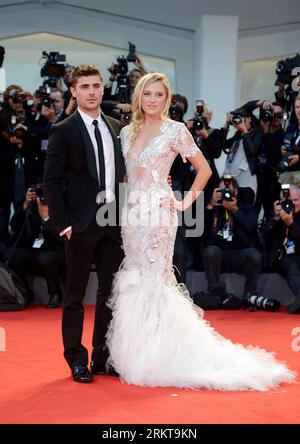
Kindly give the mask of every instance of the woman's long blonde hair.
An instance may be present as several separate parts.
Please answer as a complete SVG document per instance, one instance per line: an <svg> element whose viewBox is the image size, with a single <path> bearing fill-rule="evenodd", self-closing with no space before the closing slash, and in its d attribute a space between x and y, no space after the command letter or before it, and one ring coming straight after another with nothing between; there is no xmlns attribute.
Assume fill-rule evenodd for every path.
<svg viewBox="0 0 300 444"><path fill-rule="evenodd" d="M144 112L141 105L142 95L145 88L150 85L158 81L162 83L165 89L166 93L166 101L165 106L162 113L162 118L167 118L171 101L171 91L169 83L167 78L164 74L155 72L147 74L140 79L135 87L132 102L132 110L133 114L132 123L132 128L130 136L132 145L144 123Z"/></svg>

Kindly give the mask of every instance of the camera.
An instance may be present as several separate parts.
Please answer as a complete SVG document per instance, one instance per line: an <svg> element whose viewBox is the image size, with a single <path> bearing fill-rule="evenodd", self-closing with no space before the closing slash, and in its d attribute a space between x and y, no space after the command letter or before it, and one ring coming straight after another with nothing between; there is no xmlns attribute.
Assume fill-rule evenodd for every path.
<svg viewBox="0 0 300 444"><path fill-rule="evenodd" d="M281 188L283 197L283 199L280 203L282 209L288 214L294 211L295 210L295 206L290 197L290 185L288 184L282 184Z"/></svg>
<svg viewBox="0 0 300 444"><path fill-rule="evenodd" d="M274 113L272 109L266 109L260 108L259 113L259 119L266 123L272 122L271 121L275 118Z"/></svg>
<svg viewBox="0 0 300 444"><path fill-rule="evenodd" d="M276 85L279 82L290 85L296 76L297 75L292 75L293 69L299 67L300 65L300 56L298 53L296 56L292 58L288 58L284 60L279 60L276 65L276 76L277 74Z"/></svg>
<svg viewBox="0 0 300 444"><path fill-rule="evenodd" d="M242 123L244 119L243 115L235 112L236 111L231 111L230 114L231 118L229 122L229 125L238 125Z"/></svg>
<svg viewBox="0 0 300 444"><path fill-rule="evenodd" d="M36 193L36 196L39 198L41 203L45 204L46 199L45 198L44 192L43 185L42 183L37 183L39 184L33 185L31 187L31 191Z"/></svg>
<svg viewBox="0 0 300 444"><path fill-rule="evenodd" d="M116 101L120 103L130 103L131 99L130 83L128 75L127 76L128 70L128 62L135 62L137 57L135 52L136 46L129 41L129 52L127 56L122 55L122 56L117 58L117 64L115 64L113 69L109 68L108 71L117 76Z"/></svg>
<svg viewBox="0 0 300 444"><path fill-rule="evenodd" d="M24 127L22 127L18 126L19 123L22 124L24 123L22 118L21 120L17 115L11 115L10 119L10 123L9 128L11 134L19 139L21 139L26 135L27 131Z"/></svg>
<svg viewBox="0 0 300 444"><path fill-rule="evenodd" d="M287 170L288 170L289 166L289 157L292 153L289 151L287 151L287 152L282 158L279 163L277 167L277 171L279 175ZM287 148L286 144L285 147ZM289 148L290 150L290 145Z"/></svg>
<svg viewBox="0 0 300 444"><path fill-rule="evenodd" d="M54 100L50 97L51 89L50 87L46 85L41 85L35 93L36 97L40 98L41 100L41 104L46 107L50 108L51 106L54 102Z"/></svg>
<svg viewBox="0 0 300 444"><path fill-rule="evenodd" d="M300 76L299 75L300 59L300 55L296 53L296 57L284 59L278 61L276 65L276 70L277 78L275 82L275 86L281 84L286 85L285 90L285 105L284 103L285 110L290 112L292 108L294 100L298 93L298 88ZM296 83L296 86L293 84Z"/></svg>
<svg viewBox="0 0 300 444"><path fill-rule="evenodd" d="M229 187L230 187L232 180L232 176L229 174L227 174L223 176L223 180L225 187L222 191L222 196L223 200L228 201L232 201L232 197L233 197L232 193Z"/></svg>
<svg viewBox="0 0 300 444"><path fill-rule="evenodd" d="M279 301L272 299L271 299L256 295L247 295L243 296L242 301L246 304L248 304L260 309L262 309L268 311L274 312L279 310L281 305Z"/></svg>
<svg viewBox="0 0 300 444"><path fill-rule="evenodd" d="M197 130L208 129L208 122L206 118L202 116L198 117L193 118L193 130Z"/></svg>
<svg viewBox="0 0 300 444"><path fill-rule="evenodd" d="M132 117L132 113L130 112L124 113L126 112L122 113L121 112L120 120L126 125L130 124Z"/></svg>
<svg viewBox="0 0 300 444"><path fill-rule="evenodd" d="M135 51L136 51L136 47L133 43L129 42L128 41L129 45L129 52L127 56L127 61L130 62L135 62L137 57Z"/></svg>
<svg viewBox="0 0 300 444"><path fill-rule="evenodd" d="M225 188L221 190L222 194L222 201L232 201L232 197L233 197L231 190L229 188Z"/></svg>
<svg viewBox="0 0 300 444"><path fill-rule="evenodd" d="M172 120L178 121L182 121L183 116L183 112L181 108L177 103L176 99L172 99L171 106L170 104L169 111L169 115Z"/></svg>
<svg viewBox="0 0 300 444"><path fill-rule="evenodd" d="M45 78L43 84L53 87L56 87L56 83L58 78L63 77L65 70L66 65L58 62L66 62L66 56L57 52L50 52L42 51L42 58L46 58L46 62L41 69L40 73L41 77Z"/></svg>
<svg viewBox="0 0 300 444"><path fill-rule="evenodd" d="M14 104L21 103L23 103L30 99L29 98L31 97L27 94L29 93L24 93L23 91L21 92L14 92L11 97Z"/></svg>
<svg viewBox="0 0 300 444"><path fill-rule="evenodd" d="M277 173L280 174L288 170L289 168L289 156L296 154L300 155L300 148L295 145L292 145L292 146L288 143L284 143L284 147L285 147L287 152L286 153L282 158L279 163L277 167Z"/></svg>
<svg viewBox="0 0 300 444"><path fill-rule="evenodd" d="M196 109L195 116L195 117L199 117L202 116L202 115L204 111L204 105L205 103L203 99L197 99L195 102Z"/></svg>
<svg viewBox="0 0 300 444"><path fill-rule="evenodd" d="M223 201L226 201L231 202L233 199L233 195L231 189L229 188L232 181L232 176L229 174L223 176L223 180L225 187L226 188L220 189L217 190L222 193L222 197L220 201L218 201L217 205L222 205Z"/></svg>
<svg viewBox="0 0 300 444"><path fill-rule="evenodd" d="M204 104L205 104L204 100L200 99L197 99L195 103L196 107L195 116L193 119L193 125L192 129L195 131L199 130L208 129L209 127L208 121L207 118L202 115L204 111Z"/></svg>

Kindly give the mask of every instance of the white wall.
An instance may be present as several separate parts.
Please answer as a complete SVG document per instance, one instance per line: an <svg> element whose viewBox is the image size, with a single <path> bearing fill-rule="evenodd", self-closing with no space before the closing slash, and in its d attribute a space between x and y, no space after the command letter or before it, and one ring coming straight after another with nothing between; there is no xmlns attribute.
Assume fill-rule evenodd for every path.
<svg viewBox="0 0 300 444"><path fill-rule="evenodd" d="M109 19L101 14L87 13L78 14L65 7L45 4L45 6L30 6L22 5L22 9L15 8L1 9L0 26L0 44L6 38L43 32L84 41L90 44L110 45L112 53L108 52L107 65L111 62L111 55L116 53L116 48L120 48L122 54L127 54L128 39L137 45L137 52L145 56L159 57L175 63L175 71L174 88L176 92L186 95L190 104L189 115L192 114L194 101L193 92L193 39L194 33L156 25L145 24L141 25L133 20ZM258 36L238 38L237 74L236 91L236 107L240 104L243 72L247 71L247 66L243 67L243 62L264 59L272 57L279 59L288 54L300 52L300 30L289 32ZM83 48L82 43L78 42L78 47L74 46L72 56L68 60L76 64L77 56L81 60ZM25 82L28 75L25 68L19 67L19 73ZM249 94L248 87L243 88L243 99ZM223 166L222 161L218 162L218 167L221 173ZM273 77L268 84L268 89L274 81ZM97 49L88 47L92 54ZM21 58L26 58L26 49ZM221 68L226 71L226 65ZM219 101L223 100L222 94ZM222 46L222 40L218 43ZM212 52L211 57L215 57ZM11 81L7 77L7 82Z"/></svg>
<svg viewBox="0 0 300 444"><path fill-rule="evenodd" d="M90 13L78 14L67 8L56 6L45 6L27 7L22 5L22 10L14 9L1 10L0 25L0 46L2 40L12 37L42 32L78 39L91 43L95 43L121 49L121 54L127 54L129 40L136 44L138 53L145 55L153 56L174 61L176 68L176 77L174 81L175 92L179 92L187 96L188 100L192 102L192 73L190 68L192 60L192 38L187 38L188 32L166 29L161 26L154 26L152 30L147 27L141 28L128 23L118 23L101 16Z"/></svg>
<svg viewBox="0 0 300 444"><path fill-rule="evenodd" d="M271 98L272 90L275 90L274 82L276 78L275 71L275 65L277 61L290 55L294 56L297 52L300 53L300 30L283 33L277 33L266 35L241 38L238 41L237 84L236 99L237 97L237 105L243 104L245 99L260 98L249 94L262 94L262 98ZM257 61L257 64L245 63L243 62ZM273 72L271 69L274 61L274 67Z"/></svg>
<svg viewBox="0 0 300 444"><path fill-rule="evenodd" d="M121 54L127 54L128 39L136 44L138 53L174 61L176 74L173 84L175 91L186 95L190 103L190 114L194 103L193 90L193 69L192 46L194 33L161 26L146 24L141 25L133 20L125 20L109 19L104 15L85 12L80 14L76 13L68 8L56 5L37 6L27 6L23 4L21 8L1 8L0 25L0 42L8 38L42 32L46 32L64 37L69 37L92 43L111 46L112 54L116 48L120 48ZM300 51L300 30L289 32L258 36L238 38L237 80L236 87L236 105L240 105L242 77L242 65L244 61L248 61L282 56ZM112 61L110 55L106 62ZM24 80L29 73L24 73ZM224 65L222 69L227 69Z"/></svg>
<svg viewBox="0 0 300 444"><path fill-rule="evenodd" d="M41 66L45 65L46 59L41 59L42 51L58 51L62 54L66 55L66 62L75 66L84 63L89 64L94 63L102 72L104 82L108 81L109 73L107 69L119 56L128 54L128 47L126 51L106 46L82 41L50 34L46 33L40 33L27 36L1 40L0 45L4 46L6 50L5 62L6 80L6 84L19 84L25 89L32 92L41 84L43 80L40 75ZM175 73L175 65L174 61L156 57L152 57L139 53L146 67L150 71L160 71L165 73L168 77L172 87L175 91L176 86ZM129 63L127 69L131 69L136 65Z"/></svg>

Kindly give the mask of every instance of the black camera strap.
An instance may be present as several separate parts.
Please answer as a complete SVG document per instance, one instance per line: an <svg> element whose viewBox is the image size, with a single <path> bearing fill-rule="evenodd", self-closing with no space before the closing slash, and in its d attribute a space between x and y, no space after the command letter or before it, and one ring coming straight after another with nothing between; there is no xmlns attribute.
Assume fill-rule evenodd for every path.
<svg viewBox="0 0 300 444"><path fill-rule="evenodd" d="M237 152L241 141L241 137L238 137L234 142L230 150L228 157L228 161L231 162L232 162Z"/></svg>

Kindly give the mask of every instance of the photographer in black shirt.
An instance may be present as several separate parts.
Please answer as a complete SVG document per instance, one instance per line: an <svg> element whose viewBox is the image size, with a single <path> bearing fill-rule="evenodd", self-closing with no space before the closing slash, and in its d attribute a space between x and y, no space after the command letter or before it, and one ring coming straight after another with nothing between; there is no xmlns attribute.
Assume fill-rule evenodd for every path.
<svg viewBox="0 0 300 444"><path fill-rule="evenodd" d="M16 210L11 221L11 225L16 245L8 255L8 262L10 267L18 273L26 283L26 273L32 273L43 276L47 280L48 296L47 308L54 308L59 307L62 301L62 297L60 289L60 278L64 272L64 243L62 238L58 236L52 225L49 215L48 207L44 199L42 184L28 188L24 201Z"/></svg>
<svg viewBox="0 0 300 444"><path fill-rule="evenodd" d="M263 138L262 130L256 123L250 110L246 106L227 113L226 125L223 129L223 149L227 156L224 174L229 174L233 176L238 183L239 189L239 200L251 204L255 202L257 187L257 175L259 168L259 162L258 157ZM235 134L231 137L227 139L228 130L231 124L236 130Z"/></svg>
<svg viewBox="0 0 300 444"><path fill-rule="evenodd" d="M215 163L215 159L219 158L222 151L222 130L211 128L210 124L212 117L212 111L211 106L206 102L199 99L196 103L196 109L194 118L188 120L187 127L190 131L197 145L200 149L206 160L207 160L212 171L212 174L204 189L204 202L205 206L210 202L213 191L218 185L220 178Z"/></svg>
<svg viewBox="0 0 300 444"><path fill-rule="evenodd" d="M279 181L281 184L286 183L292 184L298 187L300 186L300 95L298 95L295 100L294 105L294 110L297 121L296 124L289 125L284 135L284 143L282 147L282 154L283 156L280 163L280 170L282 173L279 178Z"/></svg>
<svg viewBox="0 0 300 444"><path fill-rule="evenodd" d="M278 200L274 202L274 217L270 220L268 224L264 229L264 236L267 249L269 253L268 264L269 271L282 271L289 285L295 296L295 298L288 307L288 313L292 314L300 312L300 189L292 185L286 184L282 185L281 201Z"/></svg>
<svg viewBox="0 0 300 444"><path fill-rule="evenodd" d="M280 184L278 181L278 169L282 156L281 150L284 139L284 132L282 125L284 114L283 109L279 103L275 102L271 103L266 101L258 102L260 104L259 117L259 123L263 133L263 138L259 153L259 171L257 177L258 183L258 187L255 205L259 215L262 206L264 211L264 218L267 222L270 219L273 208L273 202L279 198L280 190ZM266 194L266 188L268 191Z"/></svg>
<svg viewBox="0 0 300 444"><path fill-rule="evenodd" d="M239 201L239 188L236 180L229 176L225 176L220 179L219 187L214 190L211 201L206 207L205 214L204 244L206 247L203 253L204 269L208 285L208 291L213 295L217 292L223 292L222 297L224 297L226 292L225 284L220 282L220 278L221 272L243 274L246 278L244 290L244 297L251 295L256 295L258 277L261 271L261 253L256 249L257 241L257 218L255 208L253 204L245 203Z"/></svg>

